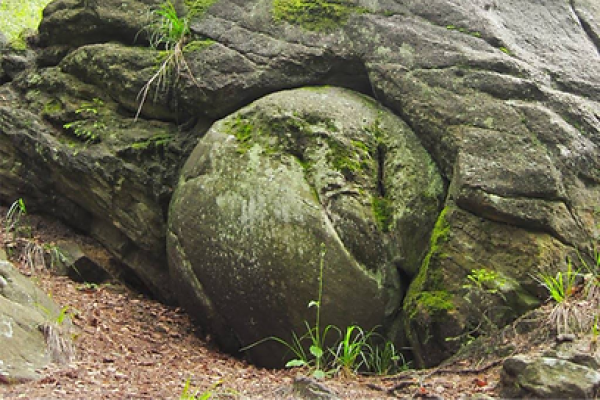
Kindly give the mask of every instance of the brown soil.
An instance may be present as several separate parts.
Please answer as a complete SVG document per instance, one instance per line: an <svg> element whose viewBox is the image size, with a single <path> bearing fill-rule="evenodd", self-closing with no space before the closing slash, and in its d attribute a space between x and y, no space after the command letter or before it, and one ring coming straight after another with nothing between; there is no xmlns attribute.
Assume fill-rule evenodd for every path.
<svg viewBox="0 0 600 400"><path fill-rule="evenodd" d="M67 305L71 313L75 338L76 360L67 365L51 365L40 371L42 380L20 384L0 386L0 398L52 398L71 399L94 398L130 398L149 399L181 397L187 381L191 393L206 394L211 393L214 398L276 398L289 397L289 390L296 376L307 374L302 370L268 370L257 368L231 356L221 353L200 336L187 315L180 309L166 306L137 293L118 282L96 287L76 283L65 277L53 274L49 269L33 270L22 260L14 260L15 264L24 274L28 275L62 307ZM440 368L429 370L409 370L395 376L383 377L337 377L326 379L323 383L341 398L356 399L397 397L442 398L450 399L481 392L496 397L502 358L490 352L488 346L487 351L476 350ZM102 250L89 239L78 235L54 220L28 215L27 222L32 228L34 242L51 244L66 238ZM511 353L530 345L513 335L505 335L491 346L507 347ZM6 215L6 208L0 208L0 216ZM0 243L4 243L4 237L0 232Z"/></svg>

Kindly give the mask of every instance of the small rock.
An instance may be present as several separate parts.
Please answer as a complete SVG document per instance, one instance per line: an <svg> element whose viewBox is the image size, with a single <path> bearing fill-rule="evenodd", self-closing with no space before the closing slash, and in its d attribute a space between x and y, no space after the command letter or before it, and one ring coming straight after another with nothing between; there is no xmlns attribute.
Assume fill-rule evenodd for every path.
<svg viewBox="0 0 600 400"><path fill-rule="evenodd" d="M573 342L575 339L576 338L574 334L559 334L556 339L557 343L569 342Z"/></svg>
<svg viewBox="0 0 600 400"><path fill-rule="evenodd" d="M552 357L572 362L579 365L585 366L592 369L600 371L600 352L593 350L594 339L591 334L590 335L584 336L572 342L568 342L558 345L554 351Z"/></svg>
<svg viewBox="0 0 600 400"><path fill-rule="evenodd" d="M49 319L53 318L60 313L58 306L42 291L20 273L10 262L0 261L0 286L4 285L0 291L0 383L15 383L40 378L38 371L51 361L50 354L53 346L49 346L38 327L47 325Z"/></svg>
<svg viewBox="0 0 600 400"><path fill-rule="evenodd" d="M596 370L561 359L539 356L532 357L520 355L507 359L504 363L501 381L502 387L501 395L505 397L566 398L575 398L588 399L598 395L600 388L600 373Z"/></svg>
<svg viewBox="0 0 600 400"><path fill-rule="evenodd" d="M110 278L110 274L88 256L83 248L76 243L71 241L63 241L58 244L61 254L64 256L62 261L66 269L65 274L69 276L73 281L80 282L85 282L99 284L104 282Z"/></svg>
<svg viewBox="0 0 600 400"><path fill-rule="evenodd" d="M311 378L305 377L297 377L294 381L292 391L295 398L301 399L320 400L324 399L328 400L337 398L333 391L323 384Z"/></svg>

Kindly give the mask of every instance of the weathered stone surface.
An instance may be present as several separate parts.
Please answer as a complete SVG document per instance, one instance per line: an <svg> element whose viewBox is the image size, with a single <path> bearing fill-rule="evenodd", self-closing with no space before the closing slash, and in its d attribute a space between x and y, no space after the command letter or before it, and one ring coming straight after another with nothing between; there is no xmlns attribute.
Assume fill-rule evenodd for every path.
<svg viewBox="0 0 600 400"><path fill-rule="evenodd" d="M543 354L546 357L551 357L572 362L589 368L596 371L600 370L600 349L598 348L597 339L591 334L586 334L577 339L558 344L554 349L548 351Z"/></svg>
<svg viewBox="0 0 600 400"><path fill-rule="evenodd" d="M2 342L0 349L0 383L14 383L39 378L37 371L52 361L51 354L47 351L45 338L40 328L60 312L49 297L18 272L9 262L1 260L5 258L0 253L0 338Z"/></svg>
<svg viewBox="0 0 600 400"><path fill-rule="evenodd" d="M600 390L600 373L596 368L592 368L559 358L549 357L516 356L506 360L503 365L502 383L503 387L503 396L509 397L544 398L566 398L589 399L596 398Z"/></svg>
<svg viewBox="0 0 600 400"><path fill-rule="evenodd" d="M565 267L564 256L591 253L591 245L600 235L597 208L600 203L600 71L599 34L600 8L594 0L475 1L458 3L454 1L349 1L338 15L286 13L269 0L221 0L191 22L191 45L185 53L187 67L167 90L150 91L137 125L132 124L139 92L158 69L163 52L141 47L148 42L147 14L159 1L99 1L57 0L48 7L40 31L40 67L0 87L0 200L9 203L24 195L28 203L65 218L102 241L161 298L171 297L165 264L166 210L181 167L194 145L213 122L270 93L305 86L328 84L359 90L389 108L411 128L439 168L447 187L446 210L447 233L428 241L424 230L414 230L415 253L389 256L407 280L416 276L396 326L404 325L418 360L428 365L451 355L460 341L445 341L449 337L461 337L478 315L462 301L464 279L475 267L495 270L511 283L507 292L513 310L498 316L498 324L533 306L539 293L530 276L543 268L553 272ZM358 244L346 236L344 244L375 264L382 258L371 256L379 248ZM83 120L79 129L105 125L90 142L63 125ZM76 112L97 97L108 110L97 117ZM354 201L343 195L331 210L351 209ZM422 303L424 297L443 309L432 314ZM422 266L415 262L423 246L431 246ZM389 232L390 243L399 241L399 249L412 248ZM164 134L172 138L167 146L160 145ZM175 127L185 121L185 130Z"/></svg>
<svg viewBox="0 0 600 400"><path fill-rule="evenodd" d="M551 271L558 269L568 253L568 248L548 234L527 231L511 225L491 221L474 215L449 203L440 216L432 235L429 253L425 259L416 278L412 283L404 304L406 331L413 346L417 364L424 366L435 365L460 348L460 335L465 332L482 333L491 327L486 327L481 314L486 312L495 326L503 326L519 315L539 305L543 294L529 271L535 268ZM484 295L490 303L484 308L468 303L464 298L470 291L463 286L469 283L466 277L470 272L481 269L497 272L498 277L492 282L486 282L493 289L497 289L500 293Z"/></svg>
<svg viewBox="0 0 600 400"><path fill-rule="evenodd" d="M321 244L324 248L322 324L343 327L355 323L366 329L386 324L398 311L407 282L400 281L397 268L416 271L423 257L429 233L437 216L444 193L443 184L435 166L414 135L402 121L367 97L349 91L324 87L281 92L264 98L215 124L195 149L185 166L170 208L168 247L174 285L180 301L211 330L218 342L232 333L239 342L232 352L269 336L289 338L290 332L301 332L315 312L305 306L317 297ZM268 366L280 366L287 349L274 343L252 347L248 352L255 362Z"/></svg>
<svg viewBox="0 0 600 400"><path fill-rule="evenodd" d="M155 6L160 2L152 0L101 0L62 0L51 2L44 11L43 18L39 28L41 44L46 47L66 45L72 48L88 44L101 43L112 41L117 41L133 45L137 42L147 42L149 33L145 28L152 22L150 14L151 6Z"/></svg>
<svg viewBox="0 0 600 400"><path fill-rule="evenodd" d="M11 107L18 95L9 89L0 100L0 174L2 182L0 189L1 197L10 202L25 196L29 208L51 212L98 239L105 245L127 266L137 273L150 291L163 300L172 302L164 251L166 218L164 214L181 161L181 154L197 140L187 132L180 133L173 125L157 121L134 122L133 117L125 118L120 114L119 106L96 88L61 72L57 67L22 75L14 84L18 90L34 90L35 95L25 94L23 100L33 112ZM200 123L196 128L201 131L205 128ZM73 124L71 129L63 128Z"/></svg>

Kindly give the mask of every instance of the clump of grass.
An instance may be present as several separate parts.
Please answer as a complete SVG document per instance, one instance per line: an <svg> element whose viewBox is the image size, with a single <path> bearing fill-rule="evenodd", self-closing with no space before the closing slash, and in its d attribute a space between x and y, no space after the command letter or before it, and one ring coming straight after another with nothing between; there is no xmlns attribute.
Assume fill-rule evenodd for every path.
<svg viewBox="0 0 600 400"><path fill-rule="evenodd" d="M369 372L378 375L384 376L393 374L402 371L410 369L410 362L407 362L404 357L396 348L392 342L388 341L384 341L383 344L375 346L371 346L370 350L367 354L368 359L367 364Z"/></svg>
<svg viewBox="0 0 600 400"><path fill-rule="evenodd" d="M346 376L350 376L356 374L362 366L367 365L368 361L365 350L369 348L369 341L372 331L366 332L358 326L354 325L348 327L338 345L334 350L332 348L335 370Z"/></svg>
<svg viewBox="0 0 600 400"><path fill-rule="evenodd" d="M6 237L5 236L5 240L8 241L9 234L12 234L12 240L15 240L18 234L23 230L23 226L21 222L22 218L27 214L27 210L23 199L19 198L12 203L6 215L5 220L4 232Z"/></svg>
<svg viewBox="0 0 600 400"><path fill-rule="evenodd" d="M138 118L147 99L151 88L155 87L154 98L155 102L159 93L167 92L170 87L176 84L180 76L185 72L196 83L185 57L185 52L189 50L187 43L191 36L190 25L192 19L201 17L216 0L198 0L185 2L188 12L182 16L171 0L166 0L156 9L150 12L151 22L145 29L150 31L150 47L162 51L161 60L157 70L141 89L138 95L139 105L134 119ZM198 41L208 47L212 42Z"/></svg>
<svg viewBox="0 0 600 400"><path fill-rule="evenodd" d="M56 246L41 243L33 234L32 229L25 219L28 214L24 199L20 198L13 202L6 214L4 224L4 246L9 257L13 259L17 259L29 268L30 274L34 274L36 271L55 266L64 257L60 251Z"/></svg>
<svg viewBox="0 0 600 400"><path fill-rule="evenodd" d="M556 330L558 334L583 333L588 333L597 329L597 321L600 314L600 284L598 252L594 252L595 265L588 265L581 256L582 269L575 269L570 259L567 260L567 268L565 272L559 271L555 275L541 274L537 279L540 284L547 289L551 300L556 303L549 316L549 322Z"/></svg>
<svg viewBox="0 0 600 400"><path fill-rule="evenodd" d="M558 271L554 276L542 273L536 280L544 287L547 289L550 296L556 303L563 303L571 296L576 285L579 272L573 269L570 258L567 263L567 270L564 274L562 271Z"/></svg>
<svg viewBox="0 0 600 400"><path fill-rule="evenodd" d="M25 246L24 250L21 256L22 261L24 261L25 265L28 267L32 274L36 271L46 268L46 254L45 250L42 245L40 245L34 241L28 241Z"/></svg>
<svg viewBox="0 0 600 400"><path fill-rule="evenodd" d="M31 255L36 249L29 245L31 240L23 238L29 238L32 236L31 227L26 223L25 218L27 214L27 210L25 202L21 197L13 202L9 208L5 217L4 228L4 247L9 257L16 257L19 249L24 250L20 257L26 261L36 259ZM32 266L31 262L27 265Z"/></svg>

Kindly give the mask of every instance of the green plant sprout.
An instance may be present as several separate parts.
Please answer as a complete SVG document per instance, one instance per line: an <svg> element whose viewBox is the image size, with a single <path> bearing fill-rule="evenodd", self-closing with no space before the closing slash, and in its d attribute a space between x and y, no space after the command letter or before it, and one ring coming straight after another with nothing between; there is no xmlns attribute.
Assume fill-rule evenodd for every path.
<svg viewBox="0 0 600 400"><path fill-rule="evenodd" d="M150 36L150 46L155 49L163 51L158 69L144 85L138 95L139 105L134 119L137 121L148 96L149 92L153 85L155 86L154 101L156 101L159 93L168 89L169 83L169 78L173 72L175 77L180 76L181 72L185 70L189 71L189 67L185 61L183 49L189 32L189 19L179 16L173 3L169 0L161 4L159 8L151 12L152 18L155 22L150 29L154 30Z"/></svg>
<svg viewBox="0 0 600 400"><path fill-rule="evenodd" d="M91 102L83 103L75 112L76 114L81 116L83 118L63 125L64 128L72 132L77 137L83 140L87 143L96 143L100 138L98 133L106 129L106 125L102 122L98 120L99 112L99 108L105 104L100 98L94 98Z"/></svg>
<svg viewBox="0 0 600 400"><path fill-rule="evenodd" d="M348 327L337 347L332 351L336 368L343 376L350 376L356 374L361 367L368 364L367 353L366 349L370 348L369 341L373 331L366 332L358 326L354 325Z"/></svg>
<svg viewBox="0 0 600 400"><path fill-rule="evenodd" d="M401 371L408 370L410 367L410 362L406 362L403 355L397 351L393 343L389 341L385 341L383 345L375 346L371 346L369 349L367 365L371 372L377 375L389 375Z"/></svg>
<svg viewBox="0 0 600 400"><path fill-rule="evenodd" d="M473 269L467 277L468 283L462 286L463 288L470 289L474 289L486 292L490 294L495 294L499 292L499 287L506 285L506 280L495 271L482 268L480 269Z"/></svg>
<svg viewBox="0 0 600 400"><path fill-rule="evenodd" d="M158 9L152 11L156 21L153 32L150 37L151 46L156 49L163 48L167 50L173 50L174 48L181 39L190 33L189 24L189 20L186 18L181 18L178 13L173 3L169 0L161 4Z"/></svg>
<svg viewBox="0 0 600 400"><path fill-rule="evenodd" d="M6 215L5 222L5 234L7 235L13 231L13 241L14 239L14 233L18 231L20 227L20 222L22 217L27 214L25 203L23 199L21 197L12 203Z"/></svg>
<svg viewBox="0 0 600 400"><path fill-rule="evenodd" d="M540 285L546 288L549 294L549 298L555 302L548 318L550 324L556 328L557 333L561 334L574 333L589 333L591 325L592 333L598 328L597 323L600 307L600 295L598 273L597 267L586 263L584 259L580 257L582 264L582 269L575 269L570 258L567 259L567 270L557 272L554 276L547 274L540 274L536 279ZM586 271L589 273L580 273Z"/></svg>
<svg viewBox="0 0 600 400"><path fill-rule="evenodd" d="M55 313L49 309L38 303L35 303L36 307L43 311L50 320L53 323L60 326L62 325L69 319L79 311L69 306L64 306L60 309L58 313Z"/></svg>
<svg viewBox="0 0 600 400"><path fill-rule="evenodd" d="M60 263L64 263L66 258L65 254L62 251L59 247L54 244L44 244L43 247L45 253L49 255L50 267L55 269Z"/></svg>
<svg viewBox="0 0 600 400"><path fill-rule="evenodd" d="M496 271L481 268L471 270L471 273L466 276L467 282L461 287L467 291L464 298L472 309L474 314L481 317L476 327L465 334L452 338L447 338L447 340L456 340L465 336L473 340L473 333L482 333L487 334L497 329L497 325L495 321L495 313L499 307L495 302L498 297L505 301L505 297L501 290L506 284L506 280Z"/></svg>

